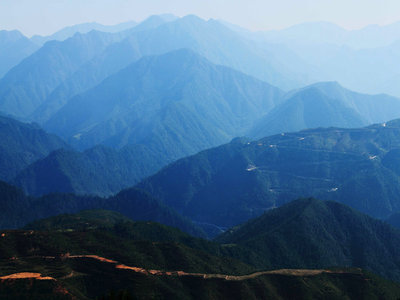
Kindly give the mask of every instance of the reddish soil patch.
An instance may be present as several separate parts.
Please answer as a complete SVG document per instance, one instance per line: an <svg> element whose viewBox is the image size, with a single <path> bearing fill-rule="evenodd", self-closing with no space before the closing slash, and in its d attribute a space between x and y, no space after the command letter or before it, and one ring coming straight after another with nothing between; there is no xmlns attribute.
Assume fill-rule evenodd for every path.
<svg viewBox="0 0 400 300"><path fill-rule="evenodd" d="M16 273L9 275L1 277L0 276L0 280L19 279L29 279L46 280L55 280L54 278L50 277L41 277L43 276L39 273L21 272L23 273Z"/></svg>

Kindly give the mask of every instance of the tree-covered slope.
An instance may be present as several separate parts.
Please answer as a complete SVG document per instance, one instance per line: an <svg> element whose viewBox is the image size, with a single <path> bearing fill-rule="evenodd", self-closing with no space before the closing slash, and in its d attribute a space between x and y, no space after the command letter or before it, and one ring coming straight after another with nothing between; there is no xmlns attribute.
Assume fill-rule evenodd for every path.
<svg viewBox="0 0 400 300"><path fill-rule="evenodd" d="M45 124L46 128L67 138L73 143L85 148L100 143L119 148L128 144L143 144L153 150L164 154L172 160L227 141L233 137L242 134L253 125L254 120L270 110L279 102L282 92L273 86L228 68L215 65L190 50L178 50L164 55L146 57L113 75L91 90L72 99L52 118Z"/></svg>
<svg viewBox="0 0 400 300"><path fill-rule="evenodd" d="M134 220L153 221L179 228L184 231L197 236L205 236L204 232L197 227L188 219L181 216L175 211L143 191L134 189L123 191L112 197L104 198L85 196L78 196L71 194L52 194L44 196L38 198L27 196L19 189L12 186L4 182L0 182L0 228L18 228L23 226L30 222L56 215L68 213L75 213L87 209L106 209L122 213L126 216Z"/></svg>
<svg viewBox="0 0 400 300"><path fill-rule="evenodd" d="M16 177L12 180L13 184L22 188L27 193L31 195L38 196L51 193L72 193L82 195L90 195L107 196L118 192L134 185L144 178L156 172L170 160L158 152L155 153L143 145L136 145L134 146L127 146L119 150L117 150L103 146L97 146L82 152L75 151L71 149L62 149L54 151L44 158L36 161L18 173Z"/></svg>
<svg viewBox="0 0 400 300"><path fill-rule="evenodd" d="M260 264L267 268L324 268L330 266L360 267L397 281L400 279L399 249L400 243L400 231L383 222L362 214L344 205L334 202L311 199L301 199L269 211L260 217L245 224L231 229L217 238L220 243L235 244L249 248Z"/></svg>
<svg viewBox="0 0 400 300"><path fill-rule="evenodd" d="M199 153L193 156L181 159L140 183L138 187L146 190L183 214L198 222L209 223L225 227L233 226L260 215L266 210L303 196L313 196L323 199L338 201L378 218L386 218L392 213L400 210L399 187L400 180L397 153L400 146L400 131L399 120L358 129L343 129L335 128L307 130L294 133L271 136L254 142L237 139L228 144Z"/></svg>
<svg viewBox="0 0 400 300"><path fill-rule="evenodd" d="M309 128L326 127L332 127L353 128L375 123L386 122L384 121L395 119L400 117L400 99L386 95L368 95L353 92L342 87L337 82L328 82L324 83L318 83L293 92L288 93L285 100L264 117L257 121L256 125L249 131L248 136L260 138L266 136L283 132L291 132Z"/></svg>
<svg viewBox="0 0 400 300"><path fill-rule="evenodd" d="M45 157L52 151L62 148L69 148L69 146L59 138L57 136L47 133L38 126L34 124L23 123L7 117L0 115L0 180L10 181L19 172L26 167L37 160Z"/></svg>
<svg viewBox="0 0 400 300"><path fill-rule="evenodd" d="M27 226L27 230L1 231L0 246L0 295L20 297L30 294L30 299L41 299L39 295L57 299L91 299L102 296L102 299L130 299L155 297L161 299L286 299L300 298L347 299L396 299L400 292L398 284L387 281L361 269L334 268L330 269L273 270L254 273L254 268L215 251L220 247L216 243L194 238L173 228L154 223L129 221L122 215L107 211L92 210L72 215L63 215L35 222ZM230 244L229 248L239 248Z"/></svg>
<svg viewBox="0 0 400 300"><path fill-rule="evenodd" d="M4 238L0 240L0 256L3 262L13 256L23 259L31 257L39 258L44 256L53 257L87 255L99 256L128 265L142 268L151 269L192 272L243 274L256 269L229 257L218 256L212 253L218 244L195 238L177 229L152 222L135 222L115 212L100 210L91 210L72 215L63 215L37 221L26 226L25 230L3 230ZM195 245L201 245L204 249L197 249Z"/></svg>

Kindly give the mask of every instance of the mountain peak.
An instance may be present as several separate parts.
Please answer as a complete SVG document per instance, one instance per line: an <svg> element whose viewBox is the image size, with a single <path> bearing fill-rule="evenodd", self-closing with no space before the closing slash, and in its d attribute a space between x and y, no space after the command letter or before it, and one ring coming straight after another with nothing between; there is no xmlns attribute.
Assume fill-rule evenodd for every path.
<svg viewBox="0 0 400 300"><path fill-rule="evenodd" d="M383 222L360 213L345 205L331 201L323 201L309 198L297 200L291 202L278 208L270 210L261 216L222 234L217 240L222 243L235 244L252 250L254 256L259 255L260 259L264 260L264 267L271 268L300 268L304 265L311 265L315 268L326 267L333 265L342 265L372 269L384 276L394 279L399 277L399 273L390 270L383 266L398 265L397 258L390 262L382 253L386 253L388 257L398 257L396 245L400 242L400 232Z"/></svg>
<svg viewBox="0 0 400 300"><path fill-rule="evenodd" d="M314 90L312 89L318 90L322 92L327 95L330 95L331 97L335 97L333 94L337 93L339 91L343 92L345 91L349 91L342 86L336 81L328 81L324 82L319 82L309 85L298 90L293 93L296 94L299 92L301 92L309 90Z"/></svg>
<svg viewBox="0 0 400 300"><path fill-rule="evenodd" d="M25 37L20 31L16 30L6 31L8 30L0 30L0 43L2 40L6 40L8 42L17 40Z"/></svg>
<svg viewBox="0 0 400 300"><path fill-rule="evenodd" d="M154 15L150 16L136 26L132 28L132 31L136 31L153 29L166 23L174 21L178 19L179 18L171 14L163 14L161 15Z"/></svg>
<svg viewBox="0 0 400 300"><path fill-rule="evenodd" d="M184 21L199 22L205 22L205 20L201 18L196 15L192 14L188 14L190 15L187 15L181 18L180 20Z"/></svg>

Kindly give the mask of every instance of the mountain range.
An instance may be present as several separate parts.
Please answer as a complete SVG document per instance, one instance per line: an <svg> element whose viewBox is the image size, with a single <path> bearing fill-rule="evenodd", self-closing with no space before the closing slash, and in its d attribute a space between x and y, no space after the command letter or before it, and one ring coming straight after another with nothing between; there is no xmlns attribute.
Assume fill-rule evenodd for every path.
<svg viewBox="0 0 400 300"><path fill-rule="evenodd" d="M339 201L369 215L380 218L386 218L391 214L400 210L399 191L400 181L397 155L400 144L400 133L399 120L356 129L326 128L305 130L300 132L279 134L254 141L246 139L236 139L228 144L201 152L193 156L179 160L141 182L138 187L147 191L184 215L197 222L212 224L221 227L231 227L261 214L266 210L276 207L300 197L314 196L323 199Z"/></svg>
<svg viewBox="0 0 400 300"><path fill-rule="evenodd" d="M205 20L195 16L154 15L139 23L129 22L113 25L86 23L67 27L51 35L28 38L17 31L0 31L0 298L57 299L343 299L397 299L400 295L400 197L400 120L399 59L400 23L349 30L324 22L302 24L276 31L253 32L221 20Z"/></svg>
<svg viewBox="0 0 400 300"><path fill-rule="evenodd" d="M371 95L356 93L344 88L336 82L322 82L290 92L284 96L284 100L257 122L247 135L254 138L260 138L274 134L285 132L293 132L308 128L327 127L335 127L352 128L364 126L369 124L382 123L386 121L396 119L400 117L400 99L383 94L379 95Z"/></svg>
<svg viewBox="0 0 400 300"><path fill-rule="evenodd" d="M134 222L115 212L102 210L83 211L77 214L62 215L34 222L17 231L1 230L0 253L1 276L0 295L29 295L33 299L45 295L56 297L60 293L67 299L83 299L103 296L107 299L131 295L139 296L143 294L164 297L199 299L206 297L259 299L264 298L284 299L296 297L314 298L322 295L331 298L376 298L395 299L399 292L399 285L381 278L359 268L345 268L315 269L330 262L347 265L362 266L391 278L397 278L399 272L397 252L400 231L340 204L312 199L301 199L281 208L275 209L254 220L230 230L213 242L192 237L173 228L150 222ZM255 272L255 265L264 266L268 264L282 266L310 266L314 269L285 269ZM245 263L237 258L251 261L253 266ZM116 249L115 245L125 245Z"/></svg>
<svg viewBox="0 0 400 300"><path fill-rule="evenodd" d="M276 85L286 88L302 86L298 82L304 79L304 76L297 75L291 66L295 63L301 66L301 61L292 57L296 55L287 53L287 59L278 59L273 51L277 51L276 47L259 46L254 42L243 38L217 21L211 20L205 21L193 15L178 19L164 18L154 27L152 19L146 21L153 26L137 25L130 30L114 33L103 33L96 31L92 31L86 34L77 34L67 40L59 42L53 41L46 43L43 47L6 75L0 82L0 111L22 117L29 117L46 99L58 87L63 88L62 83L77 89L71 93L65 90L61 95L66 94L71 97L77 93L85 91L79 85L81 81L89 88L99 83L108 76L145 55L161 54L178 49L188 48L202 55L214 63L228 66ZM16 108L14 102L21 102L23 96L29 96L33 104ZM61 101L63 105L68 99L59 100L54 96L51 102ZM84 65L93 59L94 66ZM281 48L280 53L289 52ZM80 57L73 57L77 53L81 53ZM85 69L79 71L79 66Z"/></svg>
<svg viewBox="0 0 400 300"><path fill-rule="evenodd" d="M42 45L49 41L64 41L72 37L77 33L84 34L94 31L106 32L113 33L122 31L130 29L136 26L138 22L132 21L126 22L114 25L104 25L96 22L84 23L65 27L56 32L52 34L47 36L35 35L31 38L32 41Z"/></svg>
<svg viewBox="0 0 400 300"><path fill-rule="evenodd" d="M36 124L23 123L5 116L0 116L0 135L2 142L0 146L0 179L16 185L23 188L28 194L38 196L51 193L72 193L84 195L92 195L107 196L117 193L123 189L134 185L144 178L156 172L169 161L167 156L154 152L142 145L130 146L117 150L103 146L96 146L83 152L76 151L70 146L57 136L47 133Z"/></svg>
<svg viewBox="0 0 400 300"><path fill-rule="evenodd" d="M272 109L279 101L282 93L278 88L228 68L215 65L190 50L178 50L163 55L146 57L122 70L87 92L74 98L47 122L44 127L51 132L55 132L81 148L86 148L100 143L118 148L131 144L142 144L155 148L173 158L181 157L218 144L244 133L246 129L251 127L253 120Z"/></svg>
<svg viewBox="0 0 400 300"><path fill-rule="evenodd" d="M196 236L205 236L204 232L196 226L188 219L181 216L175 211L156 199L152 197L147 193L136 189L132 189L128 191L122 191L113 197L105 198L85 196L78 196L71 194L51 194L35 198L24 194L22 190L4 182L0 181L0 199L1 217L0 228L4 228L13 229L23 227L28 223L36 220L65 213L75 213L87 209L107 209L123 213L128 217L135 220L155 221L181 229Z"/></svg>

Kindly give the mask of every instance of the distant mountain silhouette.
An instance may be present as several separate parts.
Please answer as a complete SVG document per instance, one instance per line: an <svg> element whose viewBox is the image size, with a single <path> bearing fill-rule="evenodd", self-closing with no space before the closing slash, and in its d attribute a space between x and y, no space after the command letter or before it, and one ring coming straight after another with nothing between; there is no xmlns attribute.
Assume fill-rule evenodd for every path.
<svg viewBox="0 0 400 300"><path fill-rule="evenodd" d="M280 101L283 92L268 84L229 68L215 65L190 50L178 50L164 55L146 57L115 74L93 89L74 98L45 124L45 128L63 136L83 149L100 143L119 148L129 144L142 144L157 152L162 153L172 160L225 142L238 135L242 134L251 127L256 119L270 110Z"/></svg>
<svg viewBox="0 0 400 300"><path fill-rule="evenodd" d="M102 32L107 32L112 33L130 29L136 26L138 24L134 21L126 22L114 25L106 25L100 24L96 22L88 23L84 23L66 27L61 29L53 34L46 36L34 35L31 40L39 44L44 44L49 41L63 41L74 36L74 35L78 33L83 34L89 33L89 32L94 30Z"/></svg>
<svg viewBox="0 0 400 300"><path fill-rule="evenodd" d="M18 31L16 30L11 31L1 30L0 33L0 79L12 68L18 64L24 59L40 48L40 45L30 40Z"/></svg>
<svg viewBox="0 0 400 300"><path fill-rule="evenodd" d="M258 138L278 133L296 131L309 128L324 127L335 127L352 128L385 121L395 119L400 117L400 98L397 98L385 95L369 95L356 93L346 89L335 82L326 82L324 83L319 83L288 93L285 100L273 110L260 120L248 134L249 136Z"/></svg>
<svg viewBox="0 0 400 300"><path fill-rule="evenodd" d="M78 34L73 37L62 42L52 41L46 44L7 73L0 81L0 111L19 117L27 117L44 102L47 96L63 81L71 75L83 64L104 50L106 46L115 40L116 36L108 33L102 33L93 31L86 35Z"/></svg>

